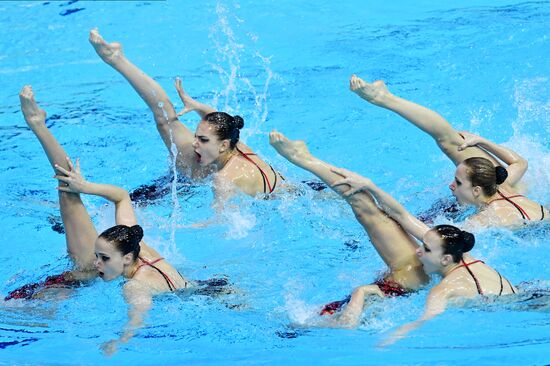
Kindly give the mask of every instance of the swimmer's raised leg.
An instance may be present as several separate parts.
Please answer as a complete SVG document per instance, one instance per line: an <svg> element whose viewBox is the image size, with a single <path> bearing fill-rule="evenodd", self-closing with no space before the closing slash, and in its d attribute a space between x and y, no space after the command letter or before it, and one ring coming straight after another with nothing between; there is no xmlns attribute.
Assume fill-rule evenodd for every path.
<svg viewBox="0 0 550 366"><path fill-rule="evenodd" d="M78 194L70 193L59 191L60 210L66 234L67 249L69 254L74 261L78 269L85 270L89 270L94 268L93 263L95 258L94 251L94 244L97 237L97 233L88 213L85 208ZM45 124L46 112L39 107L34 98L34 94L31 86L24 86L20 93L21 110L28 125L40 142L48 158L53 169L57 173L55 167L56 165L69 170L69 165L66 153L55 138L48 129Z"/></svg>
<svg viewBox="0 0 550 366"><path fill-rule="evenodd" d="M366 82L354 74L350 80L350 90L365 100L372 104L385 108L398 114L423 131L429 134L435 141L443 152L452 160L455 165L459 165L463 161L471 157L484 157L496 163L495 159L483 150L477 147L471 147L462 151L458 151L458 147L464 143L464 138L440 115L434 111L420 105L399 97L391 93L383 81L379 80L372 83Z"/></svg>
<svg viewBox="0 0 550 366"><path fill-rule="evenodd" d="M377 252L387 265L389 270L388 276L394 281L409 289L416 289L427 283L428 279L416 255L417 244L413 238L403 230L401 226L378 207L372 196L366 192L359 192L346 198L345 193L351 188L346 185L333 185L343 177L334 172L335 167L313 156L303 141L292 141L279 132L270 132L270 142L277 152L292 163L314 174L338 193L349 203L358 221L364 228ZM365 296L372 294L384 296L376 285L365 285L355 290L350 301L335 320L338 326L353 327L357 325L365 302Z"/></svg>
<svg viewBox="0 0 550 366"><path fill-rule="evenodd" d="M177 114L172 103L165 92L159 84L130 62L125 56L122 50L122 45L116 42L108 43L104 40L97 29L90 30L89 41L103 61L112 67L128 80L130 84L148 106L152 112L156 123L157 128L163 140L169 151L171 151L172 141L178 149L178 166L185 170L191 169L193 170L198 169L196 166L192 144L194 139L194 133L178 121Z"/></svg>
<svg viewBox="0 0 550 366"><path fill-rule="evenodd" d="M379 209L371 195L365 192L361 192L348 197L343 196L350 205L358 221L365 229L378 253L390 269L399 268L402 264L410 261L420 265L416 256L417 245L413 238L409 235L392 219ZM344 195L351 187L345 185L333 187L334 183L343 178L332 171L335 167L311 155L304 141L291 141L281 133L275 131L270 133L270 143L277 151L281 155L294 164L314 174L339 194Z"/></svg>

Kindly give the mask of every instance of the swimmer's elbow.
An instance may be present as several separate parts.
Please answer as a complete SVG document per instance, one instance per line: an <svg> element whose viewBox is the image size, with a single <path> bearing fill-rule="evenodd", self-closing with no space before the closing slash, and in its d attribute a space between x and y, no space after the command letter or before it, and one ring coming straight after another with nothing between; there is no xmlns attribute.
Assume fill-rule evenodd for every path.
<svg viewBox="0 0 550 366"><path fill-rule="evenodd" d="M113 196L113 201L118 207L118 205L127 203L131 204L132 201L128 191L120 187L115 196Z"/></svg>

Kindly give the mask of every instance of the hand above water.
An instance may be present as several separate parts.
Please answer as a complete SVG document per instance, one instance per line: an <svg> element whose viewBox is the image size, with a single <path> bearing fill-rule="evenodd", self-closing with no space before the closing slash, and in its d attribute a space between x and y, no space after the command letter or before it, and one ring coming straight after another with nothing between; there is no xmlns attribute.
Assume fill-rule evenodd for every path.
<svg viewBox="0 0 550 366"><path fill-rule="evenodd" d="M86 190L88 183L83 177L80 170L80 163L78 158L76 161L76 166L73 166L73 164L69 157L66 157L69 169L67 170L59 165L55 164L55 168L59 173L53 177L63 184L56 188L60 191L72 193L87 193Z"/></svg>
<svg viewBox="0 0 550 366"><path fill-rule="evenodd" d="M349 190L343 193L343 196L348 197L352 196L352 195L365 190L368 190L373 184L371 180L358 174L342 168L332 168L331 171L338 175L339 175L343 178L334 182L331 186L334 187L342 185L346 185L351 186Z"/></svg>
<svg viewBox="0 0 550 366"><path fill-rule="evenodd" d="M182 109L178 114L177 112L177 116L181 116L190 112L200 109L198 101L196 101L186 93L182 86L182 80L178 77L175 81L175 86L179 96L184 105L184 109Z"/></svg>
<svg viewBox="0 0 550 366"><path fill-rule="evenodd" d="M461 151L469 147L475 146L478 145L484 141L485 140L481 137L475 134L471 133L467 131L460 131L460 133L464 138L465 140L463 144L458 147L458 151Z"/></svg>

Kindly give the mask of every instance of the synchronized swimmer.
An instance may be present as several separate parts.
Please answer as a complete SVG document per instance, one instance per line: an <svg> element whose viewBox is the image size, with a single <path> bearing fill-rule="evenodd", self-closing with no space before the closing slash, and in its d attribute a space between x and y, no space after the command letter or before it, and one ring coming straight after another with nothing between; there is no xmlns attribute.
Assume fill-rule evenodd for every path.
<svg viewBox="0 0 550 366"><path fill-rule="evenodd" d="M371 283L355 288L346 299L326 304L319 310L323 326L353 328L359 325L367 299L403 296L427 287L431 274L438 274L442 280L428 292L424 314L416 321L398 328L383 344L391 344L458 301L482 295L495 297L515 294L519 291L496 270L469 254L475 243L475 236L466 230L479 230L486 227L519 228L531 221L550 221L550 212L541 205L518 193L517 185L527 170L527 161L510 149L471 133L457 131L438 113L392 94L381 80L369 84L353 74L349 89L369 103L395 112L431 136L456 167L455 177L449 187L458 204L475 206L479 211L467 218L460 228L450 225L429 226L411 214L396 200L366 177L332 165L312 155L303 141L294 141L275 131L270 133L270 143L279 154L291 163L317 176L345 200L368 235L373 246L388 267L385 274ZM74 165L45 124L46 114L37 104L31 86L24 86L20 93L21 108L25 121L39 141L58 179L59 202L68 253L75 267L59 275L51 276L41 283L25 285L9 293L4 300L49 298L61 290L86 285L97 277L110 281L122 277L126 280L123 289L124 297L129 306L128 321L120 337L101 346L107 354L112 354L120 343L128 342L143 324L143 316L152 307L154 295L195 287L197 283L186 279L154 249L145 243L128 192L120 187L86 181L81 173L79 159ZM214 109L195 100L185 92L180 79L176 79L175 88L185 107L179 114L160 85L130 62L124 55L120 43L106 43L95 28L90 33L90 42L101 59L124 77L152 111L160 135L169 150L175 145L177 149L175 160L179 171L197 182L211 175L216 207L222 211L225 202L240 193L255 197L264 197L281 188L283 177L239 140L244 119ZM116 225L98 234L81 199L80 194L101 196L114 204ZM193 111L202 118L193 134L177 117Z"/></svg>
<svg viewBox="0 0 550 366"><path fill-rule="evenodd" d="M30 86L25 86L20 93L21 109L28 126L38 139L56 174L55 178L59 181L58 189L60 210L65 232L67 251L74 264L74 269L55 276L50 276L43 283L27 285L13 291L7 296L5 300L18 299L42 298L54 295L57 290L81 286L99 276L106 281L111 281L122 276L127 280L123 288L124 297L130 308L128 322L119 339L113 340L103 345L104 350L108 355L114 352L118 344L127 342L142 325L144 313L152 307L152 295L190 287L194 284L185 278L155 250L142 241L144 231L138 224L128 192L117 186L93 183L85 180L81 174L79 160L74 166L64 150L45 125L46 112L39 108L34 98L34 94ZM98 234L81 199L80 194L86 194L100 196L114 203L116 225Z"/></svg>
<svg viewBox="0 0 550 366"><path fill-rule="evenodd" d="M177 149L176 163L179 170L188 177L199 179L214 174L213 187L216 203L220 205L237 192L241 191L251 196L261 196L273 193L284 178L239 140L239 131L245 125L241 116L233 116L216 110L191 98L184 90L180 79L176 80L176 89L185 107L178 115L166 93L159 84L130 62L125 56L119 43L106 43L97 30L90 31L90 42L102 60L126 78L131 85L152 111L158 131L169 151L174 143ZM178 120L178 116L185 114L194 110L202 119L194 133Z"/></svg>
<svg viewBox="0 0 550 366"><path fill-rule="evenodd" d="M550 220L550 212L541 205L519 194L515 188L527 170L528 162L512 150L470 133L457 131L439 114L429 109L394 95L388 89L383 81L368 83L353 74L350 81L350 89L359 96L370 103L398 114L433 138L441 150L457 166L455 177L449 187L459 204L475 206L479 212L466 220L465 225L472 228L492 226L499 227L520 227L528 221ZM506 164L506 168L500 167L500 162Z"/></svg>

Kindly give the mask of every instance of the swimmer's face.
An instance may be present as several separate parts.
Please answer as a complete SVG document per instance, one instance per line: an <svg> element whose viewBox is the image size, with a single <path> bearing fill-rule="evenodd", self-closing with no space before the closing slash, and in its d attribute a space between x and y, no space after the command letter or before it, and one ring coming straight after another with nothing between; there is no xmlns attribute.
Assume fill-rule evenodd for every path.
<svg viewBox="0 0 550 366"><path fill-rule="evenodd" d="M115 245L100 237L99 236L95 243L95 254L96 258L94 264L99 273L99 276L106 281L110 281L115 279L122 275L125 267L127 265L131 262L131 253L124 255L115 247Z"/></svg>
<svg viewBox="0 0 550 366"><path fill-rule="evenodd" d="M416 253L423 266L424 271L428 274L440 271L442 268L442 262L444 255L443 244L444 244L443 240L439 234L434 230L429 230L425 235L422 241L423 243L422 247L417 248Z"/></svg>
<svg viewBox="0 0 550 366"><path fill-rule="evenodd" d="M193 146L197 162L202 166L207 166L216 163L221 153L222 153L227 149L228 141L219 139L216 132L216 128L211 124L205 121L201 121L197 127L195 134L195 138L192 146Z"/></svg>
<svg viewBox="0 0 550 366"><path fill-rule="evenodd" d="M457 200L460 205L470 205L476 203L476 198L474 194L474 188L471 182L468 177L467 168L464 164L460 164L457 168L455 172L455 177L449 186L450 189L453 195Z"/></svg>

